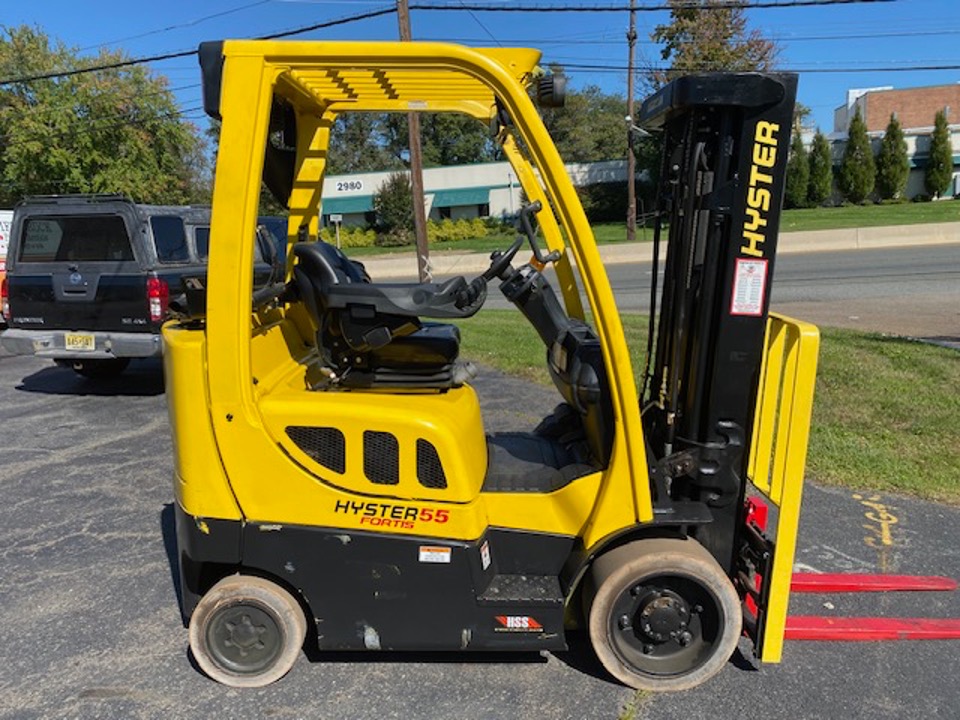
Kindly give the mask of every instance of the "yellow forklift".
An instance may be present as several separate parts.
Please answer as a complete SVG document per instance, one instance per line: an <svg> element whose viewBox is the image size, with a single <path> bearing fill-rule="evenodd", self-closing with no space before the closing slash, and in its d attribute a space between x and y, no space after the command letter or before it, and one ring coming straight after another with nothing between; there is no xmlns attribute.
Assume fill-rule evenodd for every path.
<svg viewBox="0 0 960 720"><path fill-rule="evenodd" d="M182 603L194 659L211 678L231 686L262 686L286 674L309 636L320 650L558 651L566 648L569 631L584 629L609 674L635 689L678 690L698 685L724 667L745 633L763 662L780 660L796 537L818 343L817 328L767 313L796 84L795 75L710 75L682 78L646 100L637 122L664 137L658 209L668 252L647 370L633 369L614 296L583 209L535 106L559 100L559 83L538 68L539 52L525 49L478 49L435 43L224 41L200 46L206 111L222 122L214 195L208 276L188 281L197 311L164 326L167 393L175 447L176 520ZM477 277L422 283L380 283L317 234L330 132L339 116L353 112L456 112L487 124L527 197L516 242L491 256L490 268ZM487 434L471 377L476 370L460 358L457 319L477 313L495 282L539 335L560 405L538 425L522 432ZM262 181L289 210L287 266L284 281L254 292L250 263ZM762 495L773 511L763 531L753 516Z"/></svg>

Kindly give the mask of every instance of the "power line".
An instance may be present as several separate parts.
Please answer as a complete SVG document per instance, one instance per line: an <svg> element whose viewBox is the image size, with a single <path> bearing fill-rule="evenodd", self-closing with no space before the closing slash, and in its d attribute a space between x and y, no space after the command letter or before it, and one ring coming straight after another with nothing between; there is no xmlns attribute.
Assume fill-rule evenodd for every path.
<svg viewBox="0 0 960 720"><path fill-rule="evenodd" d="M206 21L256 7L270 2L273 0L257 0L256 2L252 2L198 18L162 28L133 35L80 48L81 52L85 50L142 38L164 33L181 28L192 27Z"/></svg>
<svg viewBox="0 0 960 720"><path fill-rule="evenodd" d="M695 1L670 4L644 5L634 8L638 12L658 12L682 9L710 10L787 8L899 2L902 0L732 0L704 5ZM558 5L522 5L514 3L506 5L472 4L453 5L433 3L416 3L410 5L410 10L427 11L462 11L528 13L549 12L578 13L611 12L630 12L630 6L619 4L582 6Z"/></svg>
<svg viewBox="0 0 960 720"><path fill-rule="evenodd" d="M493 34L480 20L472 11L467 11L479 27L483 29L489 36L498 46L503 47L503 45ZM466 4L461 0L460 0L460 5L463 6Z"/></svg>
<svg viewBox="0 0 960 720"><path fill-rule="evenodd" d="M814 73L855 73L878 72L906 72L949 71L960 70L960 63L954 64L933 64L902 66L835 67L818 67L805 69L793 68L776 68L779 72L796 72L805 74ZM567 63L556 60L556 65L561 65L564 69L587 70L597 72L624 73L628 69L623 65L603 64ZM683 72L711 72L725 69L715 66L685 66ZM665 72L678 70L675 68L664 66L650 66L644 69L649 72ZM546 59L544 63L551 64Z"/></svg>
<svg viewBox="0 0 960 720"><path fill-rule="evenodd" d="M860 39L870 39L960 35L960 28L951 30L883 32L827 35L795 36L786 35L776 36L776 42L787 43L805 41L826 41ZM567 39L513 38L506 41L512 46L533 46L538 47L558 45L581 46L621 46L623 41L615 39L590 40L586 39ZM485 41L481 38L465 37L437 37L425 36L422 40L427 40L466 43L480 43ZM663 44L654 41L637 39L638 44L657 46ZM695 45L698 41L673 41L678 45Z"/></svg>
<svg viewBox="0 0 960 720"><path fill-rule="evenodd" d="M13 84L34 82L41 80L65 78L83 74L107 70L124 68L144 64L194 56L198 54L197 49L173 52L112 62L64 71L52 72L13 78L0 79L0 87ZM329 28L395 13L396 7L389 7L358 14L266 35L255 38L261 40L267 40L284 38L316 30Z"/></svg>
<svg viewBox="0 0 960 720"><path fill-rule="evenodd" d="M396 13L396 6L391 6L330 21L323 22L312 25L297 28L287 31L269 34L255 38L262 40L278 39L308 32L319 29L324 29L337 26Z"/></svg>

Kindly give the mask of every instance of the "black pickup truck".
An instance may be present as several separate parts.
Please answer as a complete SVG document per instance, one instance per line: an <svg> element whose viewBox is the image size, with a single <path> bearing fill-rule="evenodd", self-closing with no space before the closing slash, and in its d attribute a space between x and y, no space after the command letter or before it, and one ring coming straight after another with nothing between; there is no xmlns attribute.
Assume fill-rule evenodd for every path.
<svg viewBox="0 0 960 720"><path fill-rule="evenodd" d="M49 358L87 377L101 377L121 373L131 359L162 355L160 328L184 294L183 278L205 277L211 211L206 207L141 205L116 195L30 197L15 207L7 260L7 276L3 285L3 309L9 328L0 334L0 343L8 352ZM260 228L254 261L255 286L269 283L277 264L276 244L268 232Z"/></svg>

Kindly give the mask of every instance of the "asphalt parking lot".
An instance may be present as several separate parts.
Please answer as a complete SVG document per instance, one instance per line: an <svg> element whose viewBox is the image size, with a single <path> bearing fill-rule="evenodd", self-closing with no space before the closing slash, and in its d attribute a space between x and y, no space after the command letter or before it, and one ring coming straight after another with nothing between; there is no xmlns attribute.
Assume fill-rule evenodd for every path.
<svg viewBox="0 0 960 720"><path fill-rule="evenodd" d="M606 676L584 641L577 641L570 651L541 657L398 654L303 654L288 677L268 688L244 691L222 687L205 678L191 663L176 597L172 518L171 445L159 362L137 362L118 380L93 382L37 358L0 356L0 628L0 716L14 718L186 718L190 717L370 719L401 718L527 719L696 718L958 718L960 705L960 641L836 644L788 642L782 665L757 668L743 657L735 657L719 676L700 688L683 694L639 698ZM870 496L808 484L797 561L809 570L940 574L960 579L960 510L893 496ZM878 596L795 596L793 611L806 614L960 617L960 592ZM489 424L499 429L527 429L558 401L554 393L484 370L478 384ZM887 532L890 544L876 541Z"/></svg>

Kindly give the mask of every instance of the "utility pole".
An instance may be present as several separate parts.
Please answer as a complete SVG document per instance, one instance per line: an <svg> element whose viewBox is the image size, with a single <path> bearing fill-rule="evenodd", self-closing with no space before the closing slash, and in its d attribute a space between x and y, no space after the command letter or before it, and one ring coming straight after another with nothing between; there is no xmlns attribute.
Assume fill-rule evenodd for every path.
<svg viewBox="0 0 960 720"><path fill-rule="evenodd" d="M413 200L414 224L418 261L419 278L422 283L432 281L429 265L429 250L427 236L424 191L422 169L421 135L419 117L418 113L410 112L408 116L411 185ZM408 0L397 0L397 9L401 41L411 41L411 27Z"/></svg>
<svg viewBox="0 0 960 720"><path fill-rule="evenodd" d="M629 54L628 60L627 91L627 132L628 136L627 169L627 191L628 195L626 225L627 242L634 242L636 238L636 164L634 148L634 68L635 48L637 37L635 25L635 0L630 0L630 7L629 28L627 35Z"/></svg>

